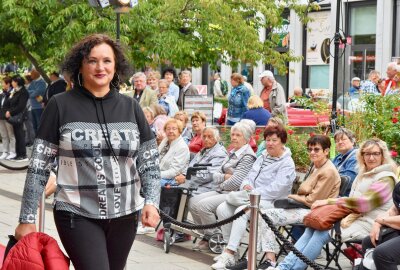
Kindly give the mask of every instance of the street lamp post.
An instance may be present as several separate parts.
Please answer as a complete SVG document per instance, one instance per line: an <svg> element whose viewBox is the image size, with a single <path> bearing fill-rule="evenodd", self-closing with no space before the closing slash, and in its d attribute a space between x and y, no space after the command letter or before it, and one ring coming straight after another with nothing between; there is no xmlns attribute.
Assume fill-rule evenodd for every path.
<svg viewBox="0 0 400 270"><path fill-rule="evenodd" d="M138 4L138 0L88 0L89 4L94 7L98 7L105 8L109 6L113 6L116 14L116 39L118 43L120 40L120 29L121 13L128 13L130 9Z"/></svg>

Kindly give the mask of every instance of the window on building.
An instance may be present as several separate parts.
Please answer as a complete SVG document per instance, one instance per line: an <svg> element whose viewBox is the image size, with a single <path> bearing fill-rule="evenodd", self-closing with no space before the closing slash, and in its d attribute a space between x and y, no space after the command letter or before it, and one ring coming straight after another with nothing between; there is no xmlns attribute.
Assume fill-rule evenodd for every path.
<svg viewBox="0 0 400 270"><path fill-rule="evenodd" d="M329 87L329 65L312 65L314 66L309 66L309 80L308 84L310 89L328 89Z"/></svg>

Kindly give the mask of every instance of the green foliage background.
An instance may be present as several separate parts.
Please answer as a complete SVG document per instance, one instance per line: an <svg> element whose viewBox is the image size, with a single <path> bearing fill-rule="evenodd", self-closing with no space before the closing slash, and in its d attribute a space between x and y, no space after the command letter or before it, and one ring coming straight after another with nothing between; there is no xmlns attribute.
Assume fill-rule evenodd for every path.
<svg viewBox="0 0 400 270"><path fill-rule="evenodd" d="M299 60L302 58L294 56L292 52L280 53L275 50L279 41L279 34L269 30L265 42L260 42L258 30L262 28L277 29L282 25L284 8L295 10L304 21L306 6L297 4L297 0L266 1L206 0L143 0L127 14L121 14L121 43L126 46L130 58L136 67L152 66L173 64L177 67L197 67L207 62L215 66L220 59L223 63L234 65L241 61L252 63L260 61L271 64L281 72L286 72L286 62ZM18 60L27 59L42 72L56 68L63 59L65 54L74 43L86 35L99 32L115 36L116 30L116 15L112 7L102 9L90 7L87 0L37 0L33 1L19 0L1 0L0 6L0 62L7 62L15 55Z"/></svg>

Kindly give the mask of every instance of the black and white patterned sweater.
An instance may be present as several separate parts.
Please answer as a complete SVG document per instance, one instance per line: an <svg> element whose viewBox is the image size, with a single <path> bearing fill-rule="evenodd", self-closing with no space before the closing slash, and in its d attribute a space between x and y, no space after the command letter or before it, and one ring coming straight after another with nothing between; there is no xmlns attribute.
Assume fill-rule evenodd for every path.
<svg viewBox="0 0 400 270"><path fill-rule="evenodd" d="M54 96L49 102L42 116L40 127L35 141L26 179L19 221L23 223L35 223L39 199L45 187L53 159L58 156L57 190L54 203L56 210L63 210L87 217L98 219L109 219L127 215L140 209L143 205L143 198L139 195L142 188L145 204L152 204L158 207L160 192L160 175L157 144L138 103L130 97L123 96L113 89L104 98L97 98L84 88L77 88L64 93Z"/></svg>

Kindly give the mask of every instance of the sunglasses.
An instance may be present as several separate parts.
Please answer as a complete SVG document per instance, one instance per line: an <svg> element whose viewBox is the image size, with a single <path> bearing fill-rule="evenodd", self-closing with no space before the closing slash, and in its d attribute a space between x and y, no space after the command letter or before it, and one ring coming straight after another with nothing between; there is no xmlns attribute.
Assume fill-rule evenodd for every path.
<svg viewBox="0 0 400 270"><path fill-rule="evenodd" d="M307 149L307 150L310 154L312 152L317 153L323 149L318 147L311 148L312 147L308 148Z"/></svg>

